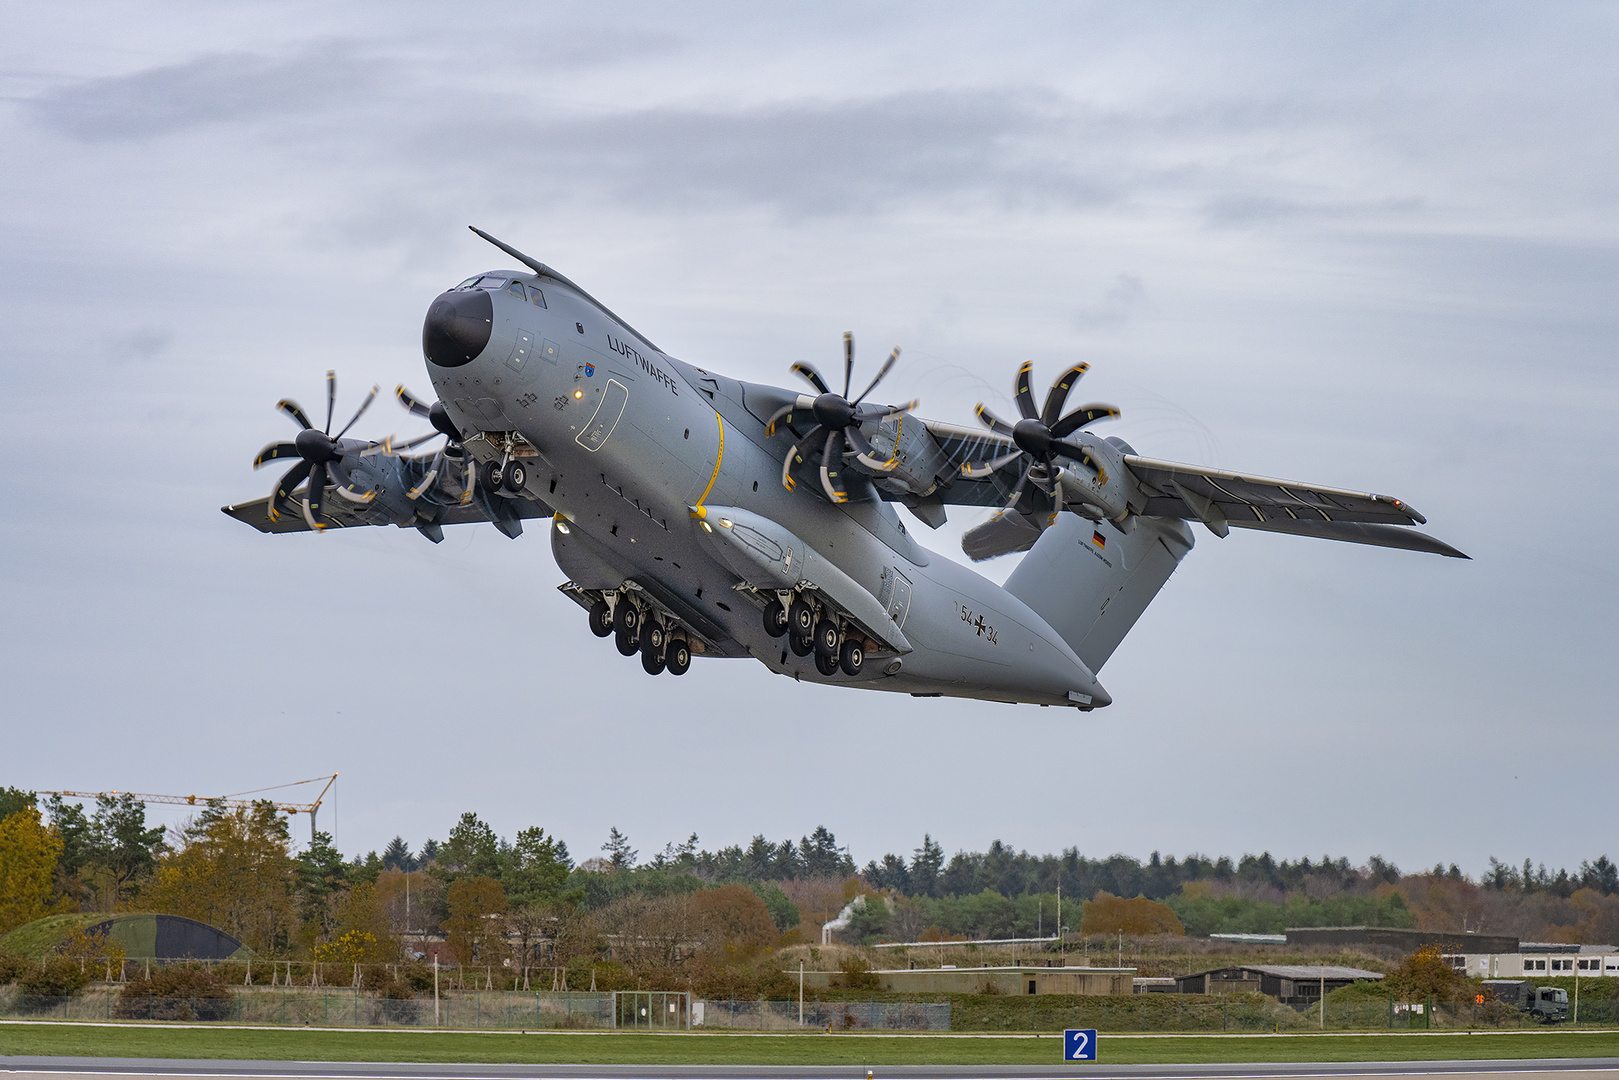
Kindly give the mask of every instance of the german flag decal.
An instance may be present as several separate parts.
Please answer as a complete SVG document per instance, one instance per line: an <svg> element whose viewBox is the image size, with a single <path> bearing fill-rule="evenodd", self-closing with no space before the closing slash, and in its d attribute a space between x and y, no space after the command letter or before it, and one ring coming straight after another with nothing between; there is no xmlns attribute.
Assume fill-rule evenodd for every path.
<svg viewBox="0 0 1619 1080"><path fill-rule="evenodd" d="M1103 534L1098 531L1093 529L1092 543L1100 549L1105 549L1106 545L1106 539Z"/></svg>

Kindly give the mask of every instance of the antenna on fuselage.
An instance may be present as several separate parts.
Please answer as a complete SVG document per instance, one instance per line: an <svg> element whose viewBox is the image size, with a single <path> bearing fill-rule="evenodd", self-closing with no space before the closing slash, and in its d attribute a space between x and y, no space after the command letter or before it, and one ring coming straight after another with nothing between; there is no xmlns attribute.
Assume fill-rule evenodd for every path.
<svg viewBox="0 0 1619 1080"><path fill-rule="evenodd" d="M557 276L554 271L540 261L532 258L476 227L469 225L469 229L481 238L495 246L532 269L537 275L552 276Z"/></svg>

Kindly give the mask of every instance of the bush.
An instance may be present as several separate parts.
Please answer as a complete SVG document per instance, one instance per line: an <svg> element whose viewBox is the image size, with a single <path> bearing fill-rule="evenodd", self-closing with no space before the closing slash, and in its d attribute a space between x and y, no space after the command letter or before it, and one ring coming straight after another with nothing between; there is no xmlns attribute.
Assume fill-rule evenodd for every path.
<svg viewBox="0 0 1619 1080"><path fill-rule="evenodd" d="M0 985L5 985L15 981L25 972L29 962L19 956L0 955Z"/></svg>
<svg viewBox="0 0 1619 1080"><path fill-rule="evenodd" d="M90 982L90 976L78 960L62 957L54 957L39 965L27 963L16 980L20 988L25 994L34 996L65 997L77 994Z"/></svg>
<svg viewBox="0 0 1619 1080"><path fill-rule="evenodd" d="M865 960L858 957L851 957L840 963L840 974L831 978L831 986L836 989L855 990L880 990L882 986L880 977L870 970Z"/></svg>
<svg viewBox="0 0 1619 1080"><path fill-rule="evenodd" d="M223 1020L230 1016L234 1001L229 985L221 974L204 967L187 965L154 968L150 975L130 982L119 993L113 1012L114 1017L171 1020Z"/></svg>

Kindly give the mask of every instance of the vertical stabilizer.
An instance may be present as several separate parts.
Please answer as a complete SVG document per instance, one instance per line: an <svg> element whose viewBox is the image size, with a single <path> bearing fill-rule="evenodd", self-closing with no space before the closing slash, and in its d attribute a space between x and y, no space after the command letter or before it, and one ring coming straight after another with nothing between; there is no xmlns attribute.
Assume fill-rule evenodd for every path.
<svg viewBox="0 0 1619 1080"><path fill-rule="evenodd" d="M1187 524L1177 519L1136 517L1128 535L1109 523L1096 524L1074 513L1064 512L1041 536L1005 584L1007 589L1041 616L1062 637L1092 672L1099 671L1192 547L1193 536Z"/></svg>

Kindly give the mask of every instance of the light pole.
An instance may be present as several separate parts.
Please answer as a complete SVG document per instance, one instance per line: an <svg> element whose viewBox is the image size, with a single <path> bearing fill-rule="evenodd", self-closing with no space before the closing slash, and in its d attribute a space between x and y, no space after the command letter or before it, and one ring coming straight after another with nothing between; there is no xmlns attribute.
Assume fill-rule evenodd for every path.
<svg viewBox="0 0 1619 1080"><path fill-rule="evenodd" d="M804 961L801 956L799 964L799 982L798 1023L801 1028L803 1025L803 1007L804 999L803 995L804 987Z"/></svg>

